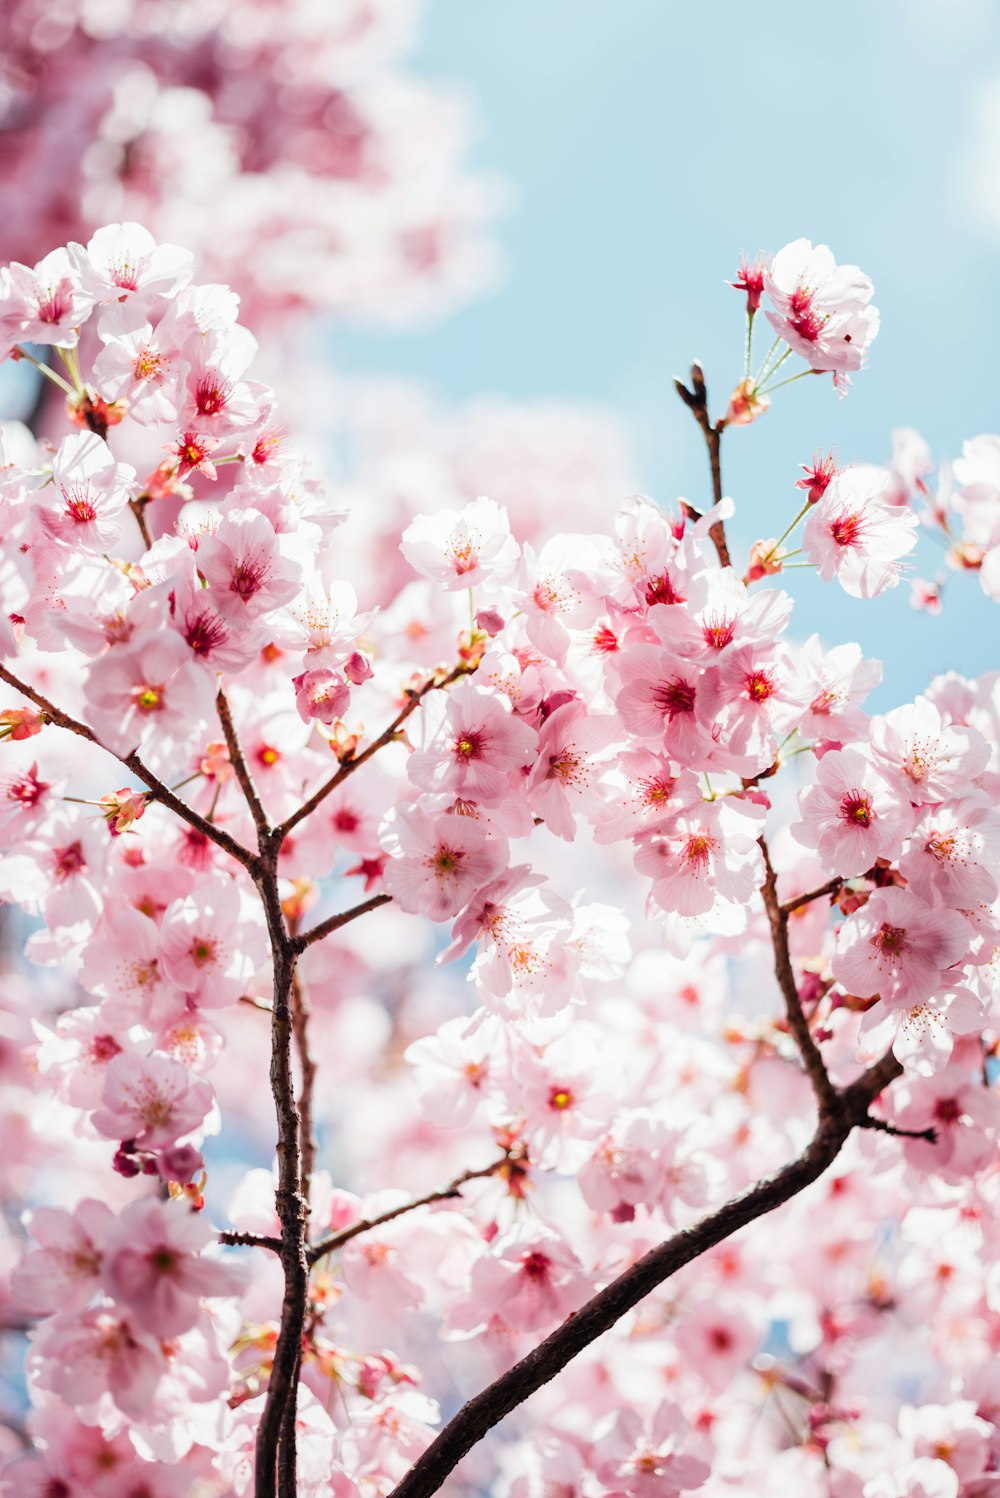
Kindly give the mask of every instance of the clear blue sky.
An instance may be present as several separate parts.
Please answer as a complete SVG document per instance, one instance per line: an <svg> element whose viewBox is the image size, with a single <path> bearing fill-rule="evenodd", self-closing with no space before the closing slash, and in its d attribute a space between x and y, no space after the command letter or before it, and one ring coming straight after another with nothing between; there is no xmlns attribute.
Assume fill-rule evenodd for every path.
<svg viewBox="0 0 1000 1498"><path fill-rule="evenodd" d="M719 402L738 375L742 331L738 296L725 287L741 250L775 249L796 236L828 243L841 261L858 263L874 278L883 326L869 365L841 403L824 380L792 386L759 425L726 438L726 487L741 508L740 534L774 534L794 511L796 465L818 448L835 447L843 460L885 458L893 426L916 425L939 455L958 453L963 438L1000 427L997 351L1000 322L1000 9L990 0L845 0L835 5L715 3L683 5L664 0L431 0L413 66L431 78L460 84L478 108L481 126L473 161L514 185L514 205L499 228L509 275L497 293L426 332L338 334L337 358L343 368L419 378L450 399L493 393L515 398L577 398L606 404L629 425L644 487L662 502L704 498L705 475L699 435L671 390L671 377L698 354ZM856 604L799 571L797 627L860 640L891 667L893 686L880 705L918 691L933 672L954 667L970 674L1000 666L1000 610L982 598L976 578L954 579L942 621L915 614L904 586L876 604ZM925 538L916 571L932 576L939 554Z"/></svg>

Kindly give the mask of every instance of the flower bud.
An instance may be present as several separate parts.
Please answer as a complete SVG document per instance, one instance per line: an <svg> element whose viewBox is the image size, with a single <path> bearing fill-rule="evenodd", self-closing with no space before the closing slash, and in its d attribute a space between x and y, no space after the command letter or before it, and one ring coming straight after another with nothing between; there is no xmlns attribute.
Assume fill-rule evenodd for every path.
<svg viewBox="0 0 1000 1498"><path fill-rule="evenodd" d="M767 410L770 404L769 398L757 391L752 379L747 379L740 382L731 394L724 419L727 425L748 425Z"/></svg>
<svg viewBox="0 0 1000 1498"><path fill-rule="evenodd" d="M45 713L32 708L13 708L0 711L0 739L8 738L13 741L23 740L38 734L48 720Z"/></svg>
<svg viewBox="0 0 1000 1498"><path fill-rule="evenodd" d="M372 677L374 673L370 660L361 651L355 651L350 657L344 667L344 674L353 685L360 685Z"/></svg>
<svg viewBox="0 0 1000 1498"><path fill-rule="evenodd" d="M117 837L143 816L146 806L147 794L126 787L114 793L109 793L101 798L100 803L112 837Z"/></svg>

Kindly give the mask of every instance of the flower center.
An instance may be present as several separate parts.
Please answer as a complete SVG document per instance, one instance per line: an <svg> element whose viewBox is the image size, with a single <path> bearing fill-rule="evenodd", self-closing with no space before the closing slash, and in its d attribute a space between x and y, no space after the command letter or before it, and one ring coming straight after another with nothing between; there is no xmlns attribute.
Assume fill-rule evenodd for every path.
<svg viewBox="0 0 1000 1498"><path fill-rule="evenodd" d="M829 533L836 544L843 547L859 546L863 530L863 520L860 514L846 512L829 524Z"/></svg>
<svg viewBox="0 0 1000 1498"><path fill-rule="evenodd" d="M851 789L843 798L840 804L841 819L848 825L866 829L870 828L875 818L875 814L870 794L863 790Z"/></svg>
<svg viewBox="0 0 1000 1498"><path fill-rule="evenodd" d="M654 688L652 695L653 703L663 714L671 719L680 714L688 714L693 712L695 703L696 691L693 686L678 678L659 684Z"/></svg>

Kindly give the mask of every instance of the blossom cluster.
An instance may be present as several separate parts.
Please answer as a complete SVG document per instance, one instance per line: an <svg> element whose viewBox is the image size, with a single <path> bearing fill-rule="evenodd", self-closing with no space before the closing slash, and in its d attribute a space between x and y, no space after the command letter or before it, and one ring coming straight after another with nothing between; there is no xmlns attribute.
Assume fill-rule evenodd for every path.
<svg viewBox="0 0 1000 1498"><path fill-rule="evenodd" d="M296 1033L300 1107L324 1133L337 1174L307 1168L313 1272L297 1355L299 1491L324 1497L386 1496L432 1440L441 1407L530 1349L649 1249L787 1162L811 1137L812 1093L792 1034L798 1021L833 1087L891 1048L902 1072L826 1176L788 1205L781 1235L764 1220L671 1278L534 1400L535 1425L466 1476L512 1498L729 1492L836 1492L844 1498L980 1498L997 1482L1000 1404L991 1362L1000 1326L989 1264L996 1237L995 956L1000 928L1000 700L996 679L938 678L916 701L873 716L866 707L882 669L856 646L795 640L777 543L761 543L742 578L715 541L734 504L669 512L632 495L600 529L524 540L489 496L413 518L398 542L410 578L362 609L353 582L350 522L287 445L272 392L252 377L255 345L226 286L195 283L192 256L125 222L0 275L2 353L16 359L50 350L48 376L65 386L68 433L49 447L12 425L0 456L2 752L0 893L31 919L24 955L52 984L33 1014L12 979L12 1187L28 1200L27 1240L11 1249L10 1303L29 1317L30 1450L4 1474L41 1492L248 1494L284 1315L277 1244L288 1226L270 1169L233 1170L215 1141L223 1123L274 1149L267 1056L287 1001ZM885 469L809 473L804 548L822 576L868 598L897 582L918 520ZM798 245L777 254L764 275L778 336L835 373L855 368L877 325L869 284ZM774 929L786 940L792 1015L771 1000ZM280 991L274 927L299 961L291 994ZM39 1166L35 1139L64 1144L66 1163ZM279 908L267 901L272 854Z"/></svg>

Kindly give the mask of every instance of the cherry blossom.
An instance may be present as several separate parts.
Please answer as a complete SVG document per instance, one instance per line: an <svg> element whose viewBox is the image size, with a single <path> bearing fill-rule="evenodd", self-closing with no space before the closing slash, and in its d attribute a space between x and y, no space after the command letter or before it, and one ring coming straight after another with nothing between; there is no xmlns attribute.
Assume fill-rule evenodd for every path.
<svg viewBox="0 0 1000 1498"><path fill-rule="evenodd" d="M823 580L837 579L848 594L860 598L874 598L900 581L902 557L912 550L916 542L917 516L910 510L892 505L886 497L887 472L858 465L839 472L810 511L803 532L803 544L808 559L815 564Z"/></svg>
<svg viewBox="0 0 1000 1498"><path fill-rule="evenodd" d="M202 1252L214 1238L210 1224L184 1206L148 1199L132 1203L118 1218L106 1242L101 1274L104 1287L116 1302L128 1308L142 1328L159 1337L170 1338L189 1330L199 1319L202 1298L231 1294L242 1282L238 1269L207 1258Z"/></svg>
<svg viewBox="0 0 1000 1498"><path fill-rule="evenodd" d="M491 587L509 580L518 560L518 545L510 533L506 512L489 498L481 496L460 511L442 511L432 517L418 517L404 533L401 544L402 553L415 569L449 590Z"/></svg>
<svg viewBox="0 0 1000 1498"><path fill-rule="evenodd" d="M869 346L879 332L879 314L870 304L874 291L873 283L855 266L838 266L828 248L803 239L787 245L766 263L763 281L764 289L775 310L765 313L776 333L816 370L830 370L839 376L861 368Z"/></svg>

